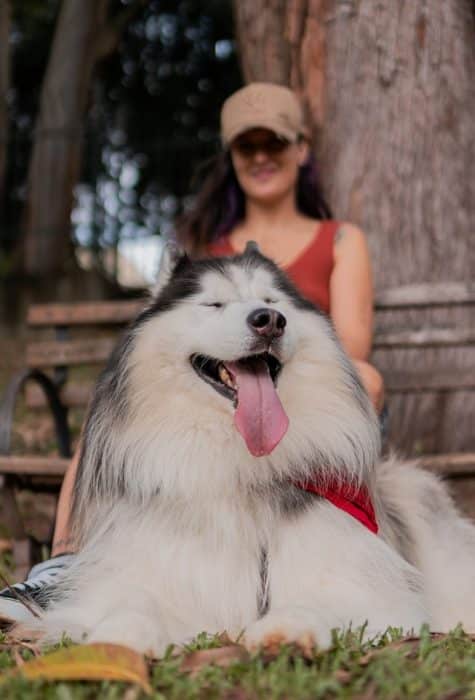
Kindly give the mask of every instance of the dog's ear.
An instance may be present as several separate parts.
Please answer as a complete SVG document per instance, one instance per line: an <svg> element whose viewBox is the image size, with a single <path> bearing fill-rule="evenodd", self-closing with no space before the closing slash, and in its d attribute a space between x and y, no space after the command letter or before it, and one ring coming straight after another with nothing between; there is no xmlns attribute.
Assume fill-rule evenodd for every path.
<svg viewBox="0 0 475 700"><path fill-rule="evenodd" d="M155 298L168 283L172 276L174 271L179 263L188 259L186 252L176 243L172 241L167 241L164 246L156 280L150 291L151 295Z"/></svg>
<svg viewBox="0 0 475 700"><path fill-rule="evenodd" d="M257 241L248 241L246 244L243 255L247 255L251 256L257 254L255 253L261 254L261 250L260 252L259 247L256 242Z"/></svg>
<svg viewBox="0 0 475 700"><path fill-rule="evenodd" d="M245 255L251 255L256 253L260 253L260 251L258 245L255 241L251 240L247 242L244 252Z"/></svg>

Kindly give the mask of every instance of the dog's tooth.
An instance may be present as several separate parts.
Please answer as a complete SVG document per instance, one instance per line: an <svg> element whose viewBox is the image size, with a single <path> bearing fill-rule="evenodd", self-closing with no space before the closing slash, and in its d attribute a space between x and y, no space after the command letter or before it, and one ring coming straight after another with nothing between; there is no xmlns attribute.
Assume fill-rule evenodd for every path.
<svg viewBox="0 0 475 700"><path fill-rule="evenodd" d="M231 376L223 364L222 363L219 367L219 376L222 382L228 386L232 386L233 384Z"/></svg>

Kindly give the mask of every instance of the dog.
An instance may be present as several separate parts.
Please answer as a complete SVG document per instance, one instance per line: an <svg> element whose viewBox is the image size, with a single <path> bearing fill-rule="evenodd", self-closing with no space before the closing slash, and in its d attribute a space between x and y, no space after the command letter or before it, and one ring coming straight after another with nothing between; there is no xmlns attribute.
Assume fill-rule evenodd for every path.
<svg viewBox="0 0 475 700"><path fill-rule="evenodd" d="M41 618L30 623L48 644L67 636L76 642L113 641L160 657L170 643L182 645L203 631L212 634L225 631L252 650L282 643L325 648L331 645L332 630L363 627L366 638L373 638L390 626L416 631L426 622L436 631L447 631L459 623L475 631L475 527L457 512L443 484L431 474L392 457L381 462L380 430L376 416L353 366L341 346L328 318L299 294L282 271L251 243L240 256L192 261L184 255L166 255L153 298L120 341L98 383L85 426L73 500L72 525L80 549L75 563L59 582L54 596Z"/></svg>

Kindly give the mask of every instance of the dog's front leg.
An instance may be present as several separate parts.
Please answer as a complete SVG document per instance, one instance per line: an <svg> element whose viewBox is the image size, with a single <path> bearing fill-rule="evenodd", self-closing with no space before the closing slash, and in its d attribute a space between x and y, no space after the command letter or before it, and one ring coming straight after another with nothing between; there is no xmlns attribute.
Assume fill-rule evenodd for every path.
<svg viewBox="0 0 475 700"><path fill-rule="evenodd" d="M162 656L170 642L169 636L167 632L166 621L158 608L156 598L144 591L135 589L130 596L125 598L101 618L97 622L87 636L87 642L105 642L122 644L130 647L139 652L148 654L157 657Z"/></svg>
<svg viewBox="0 0 475 700"><path fill-rule="evenodd" d="M417 631L427 618L421 575L382 540L354 519L330 505L317 503L315 507L295 518L283 521L268 549L268 572L269 612L259 620L251 624L245 632L246 645L252 649L261 647L273 650L279 644L296 644L306 653L313 646L326 649L332 643L332 629L346 630L365 626L365 637L369 638L381 634L389 625Z"/></svg>
<svg viewBox="0 0 475 700"><path fill-rule="evenodd" d="M139 612L130 611L124 614L118 613L109 615L99 622L88 636L88 642L102 642L122 644L128 646L141 653L145 653L154 656L161 656L166 648L166 643L159 631L156 624Z"/></svg>

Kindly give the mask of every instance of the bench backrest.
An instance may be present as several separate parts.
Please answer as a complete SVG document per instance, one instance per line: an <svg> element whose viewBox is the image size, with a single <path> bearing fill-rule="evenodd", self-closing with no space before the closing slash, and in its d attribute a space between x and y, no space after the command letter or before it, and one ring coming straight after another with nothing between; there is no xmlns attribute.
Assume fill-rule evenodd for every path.
<svg viewBox="0 0 475 700"><path fill-rule="evenodd" d="M375 303L376 317L376 328L374 340L374 357L378 358L384 372L387 389L389 393L419 391L450 391L475 389L475 322L470 322L466 325L459 325L454 310L465 306L475 310L475 284L465 283L425 284L409 285L383 291L377 295ZM425 366L420 367L406 366L401 370L392 369L389 363L384 363L384 354L399 349L425 350L439 348L471 347L472 360L467 367L457 367L452 364L442 370ZM431 319L429 314L438 309L443 309L449 312L443 322ZM410 312L411 316L404 314L402 323L396 312Z"/></svg>
<svg viewBox="0 0 475 700"><path fill-rule="evenodd" d="M444 397L444 412L448 411L446 399L458 392L464 394L475 391L475 320L472 315L475 311L475 284L459 283L409 285L385 290L377 294L375 302L375 328L373 361L384 374L390 411L393 442L408 452L428 452L449 451L445 445L441 448L435 437L427 439L427 412L433 411L433 401ZM62 399L68 406L84 406L90 397L93 380L75 380L74 372L69 377L69 369L83 365L100 367L106 360L116 342L118 331L133 319L146 302L142 298L131 301L121 301L34 305L28 312L28 325L40 338L35 338L27 344L26 359L28 367L38 367L52 372L58 384L62 385ZM26 394L29 406L42 406L43 396L32 386ZM408 401L415 417L408 420ZM425 412L415 407L418 401L426 406ZM471 444L454 449L475 449ZM463 323L459 323L461 309L465 314ZM403 434L408 437L405 443L398 438ZM418 440L423 433L425 442Z"/></svg>
<svg viewBox="0 0 475 700"><path fill-rule="evenodd" d="M134 319L145 304L145 298L129 301L116 301L77 303L57 303L33 305L29 308L27 319L28 328L33 332L33 338L28 341L26 347L26 365L30 368L37 368L50 372L58 386L62 387L60 394L63 402L68 406L85 406L90 398L94 382L90 379L75 381L73 376L69 381L71 369L82 366L99 367L105 363L117 341L118 332ZM27 402L30 407L41 407L45 405L44 395L35 385L27 387Z"/></svg>

